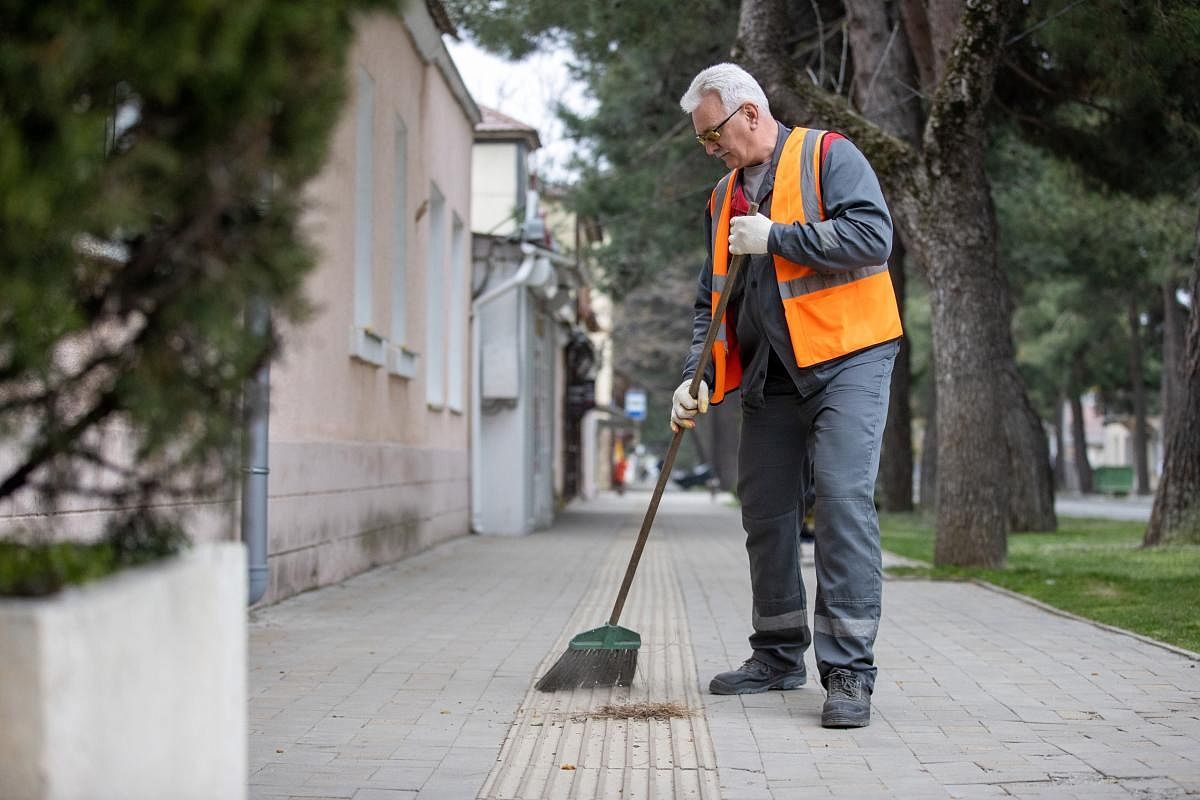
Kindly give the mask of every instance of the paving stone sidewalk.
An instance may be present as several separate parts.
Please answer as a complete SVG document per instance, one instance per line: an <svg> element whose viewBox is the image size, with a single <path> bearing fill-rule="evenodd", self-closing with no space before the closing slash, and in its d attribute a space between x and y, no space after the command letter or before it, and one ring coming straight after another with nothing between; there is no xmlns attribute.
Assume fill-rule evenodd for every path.
<svg viewBox="0 0 1200 800"><path fill-rule="evenodd" d="M605 621L649 495L629 493L571 505L551 530L520 538L464 537L404 561L252 613L250 628L250 796L264 800L299 797L368 800L526 797L867 798L1167 798L1200 795L1200 665L1186 655L1056 614L974 584L887 581L877 655L880 672L869 729L829 732L818 725L823 692L815 683L796 691L737 697L707 695L708 678L746 658L750 611L746 558L736 509L697 493L667 493L622 621L643 635L637 678L631 688L539 694L531 684L561 654L570 635ZM602 706L667 701L688 712L674 719L616 719L597 713Z"/></svg>

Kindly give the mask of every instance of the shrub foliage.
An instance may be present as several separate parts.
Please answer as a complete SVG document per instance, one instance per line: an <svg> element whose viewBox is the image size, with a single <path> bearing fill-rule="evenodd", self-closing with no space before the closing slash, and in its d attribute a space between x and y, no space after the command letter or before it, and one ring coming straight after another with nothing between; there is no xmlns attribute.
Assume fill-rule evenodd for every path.
<svg viewBox="0 0 1200 800"><path fill-rule="evenodd" d="M243 321L250 301L266 303L276 319L301 320L306 311L301 285L315 258L300 232L305 184L319 171L346 92L344 64L358 11L380 3L370 0L214 0L208 2L45 0L37 3L0 3L0 443L0 509L13 502L50 511L81 495L115 509L110 533L175 529L172 523L148 522L146 506L221 488L238 434L242 382L278 350L275 334L257 335Z"/></svg>

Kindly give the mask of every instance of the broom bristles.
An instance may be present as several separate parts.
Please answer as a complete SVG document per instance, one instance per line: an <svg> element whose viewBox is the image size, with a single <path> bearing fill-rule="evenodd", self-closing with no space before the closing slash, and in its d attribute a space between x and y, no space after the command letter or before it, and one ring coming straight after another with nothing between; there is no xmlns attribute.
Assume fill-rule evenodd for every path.
<svg viewBox="0 0 1200 800"><path fill-rule="evenodd" d="M535 685L536 689L546 692L574 689L631 685L635 673L638 652L637 648L623 649L583 649L569 648Z"/></svg>

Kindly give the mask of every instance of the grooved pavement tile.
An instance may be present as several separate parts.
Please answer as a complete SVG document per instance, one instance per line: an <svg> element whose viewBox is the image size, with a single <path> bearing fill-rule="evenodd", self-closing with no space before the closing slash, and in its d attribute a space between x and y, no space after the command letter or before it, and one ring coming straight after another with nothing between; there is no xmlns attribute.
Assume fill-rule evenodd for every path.
<svg viewBox="0 0 1200 800"><path fill-rule="evenodd" d="M643 640L632 687L595 688L545 693L532 689L526 696L496 764L481 793L481 797L498 800L510 798L718 798L716 766L698 692L682 599L670 557L652 532L619 623L638 632ZM640 520L615 542L590 589L537 674L544 674L564 651L571 636L606 622L630 557ZM613 719L594 715L603 705L674 703L693 713L682 717L655 719Z"/></svg>

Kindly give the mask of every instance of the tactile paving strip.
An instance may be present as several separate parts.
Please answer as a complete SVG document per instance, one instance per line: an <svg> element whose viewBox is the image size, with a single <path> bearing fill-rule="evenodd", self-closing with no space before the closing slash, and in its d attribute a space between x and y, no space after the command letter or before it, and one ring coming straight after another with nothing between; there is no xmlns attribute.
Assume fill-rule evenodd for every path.
<svg viewBox="0 0 1200 800"><path fill-rule="evenodd" d="M681 592L666 544L649 541L619 624L637 631L643 637L633 686L543 693L531 688L534 681L554 664L575 634L606 622L633 546L633 536L619 536L567 627L541 665L504 742L499 758L479 796L493 800L540 798L658 798L711 800L720 796L715 756L701 700ZM615 719L592 717L602 706L646 703L678 704L691 713L679 718Z"/></svg>

